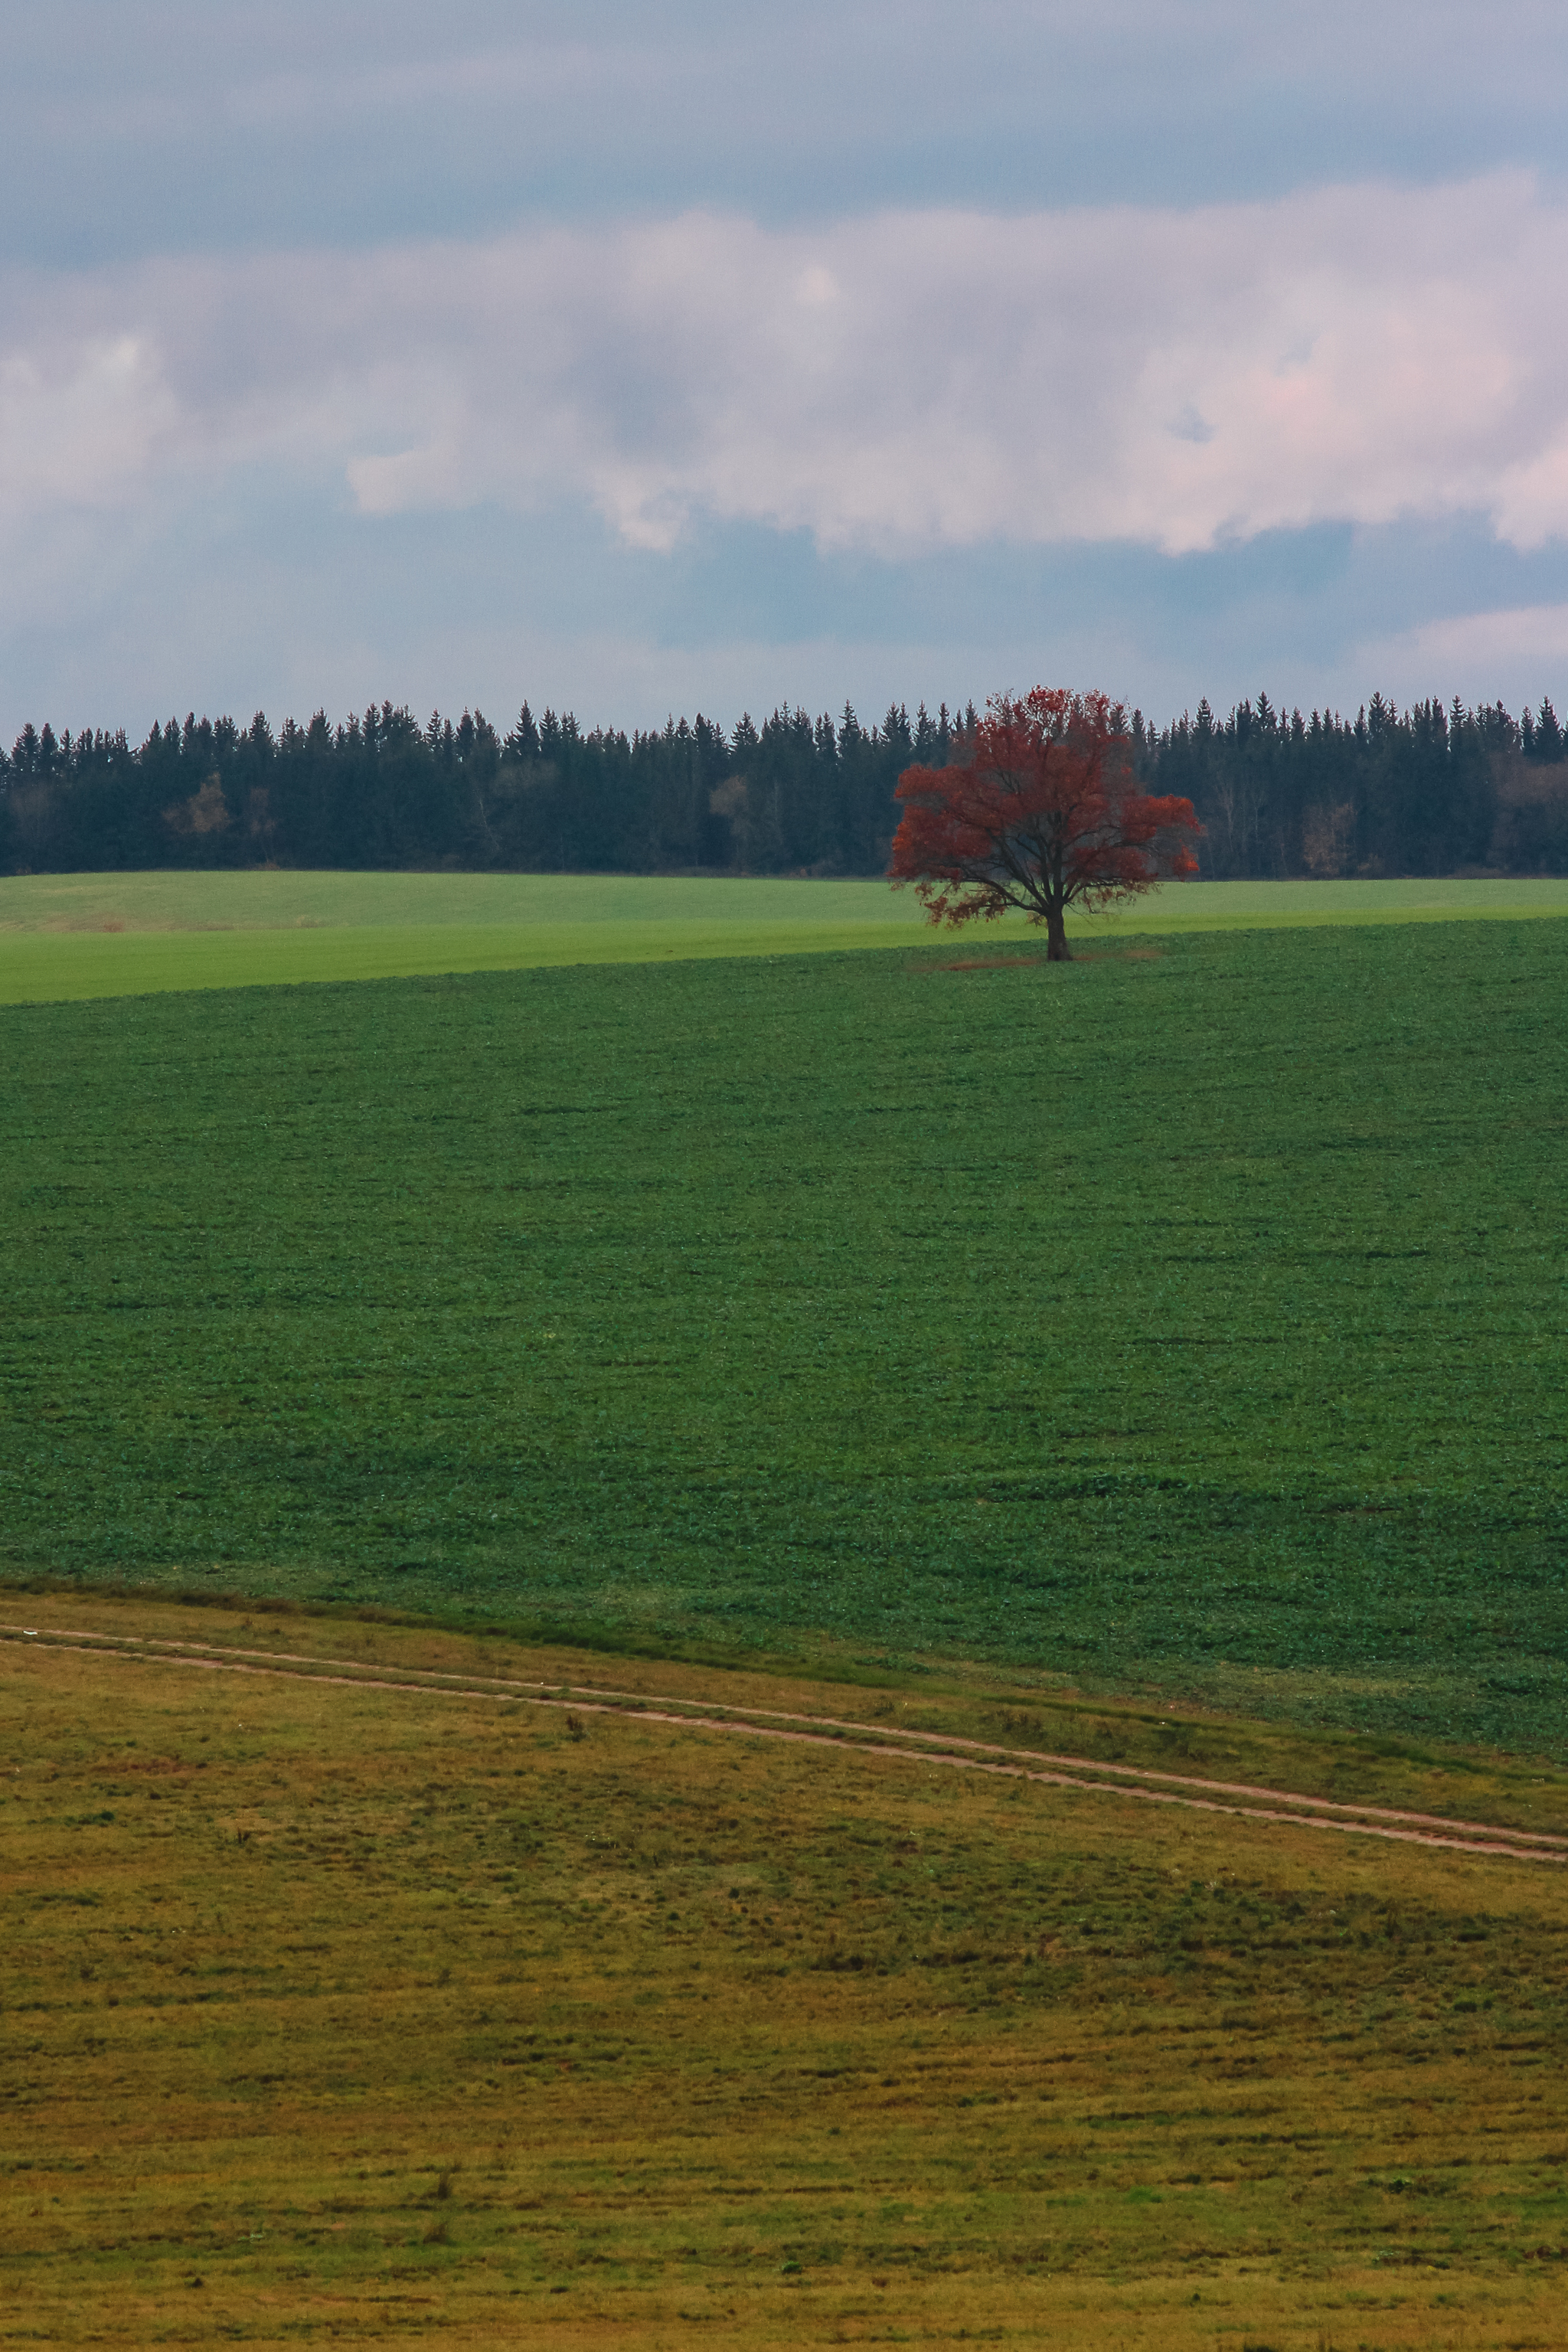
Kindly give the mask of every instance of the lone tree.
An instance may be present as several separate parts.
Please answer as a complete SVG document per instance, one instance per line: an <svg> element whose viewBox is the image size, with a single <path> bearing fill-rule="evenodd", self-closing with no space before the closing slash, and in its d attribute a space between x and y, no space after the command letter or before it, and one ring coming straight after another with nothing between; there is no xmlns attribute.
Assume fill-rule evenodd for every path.
<svg viewBox="0 0 1568 2352"><path fill-rule="evenodd" d="M896 796L905 804L888 868L895 888L912 883L933 924L994 919L1011 907L1047 927L1048 961L1070 960L1065 931L1065 911L1075 903L1089 910L1199 870L1188 844L1203 834L1189 799L1144 795L1137 787L1121 710L1102 696L1037 688L1025 697L993 697L984 718L960 740L961 757L939 771L911 765L900 774Z"/></svg>

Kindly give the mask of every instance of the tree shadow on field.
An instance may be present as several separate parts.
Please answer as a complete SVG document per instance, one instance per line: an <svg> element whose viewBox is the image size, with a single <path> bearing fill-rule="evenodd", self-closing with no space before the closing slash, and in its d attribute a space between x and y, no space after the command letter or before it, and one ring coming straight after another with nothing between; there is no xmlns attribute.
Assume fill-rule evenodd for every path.
<svg viewBox="0 0 1568 2352"><path fill-rule="evenodd" d="M980 957L907 966L909 971L924 973L988 970L1047 970L1048 961L1044 955ZM1117 950L1090 950L1072 955L1068 961L1076 963L1089 963L1106 961L1150 961L1162 959L1167 951L1158 948L1131 948Z"/></svg>

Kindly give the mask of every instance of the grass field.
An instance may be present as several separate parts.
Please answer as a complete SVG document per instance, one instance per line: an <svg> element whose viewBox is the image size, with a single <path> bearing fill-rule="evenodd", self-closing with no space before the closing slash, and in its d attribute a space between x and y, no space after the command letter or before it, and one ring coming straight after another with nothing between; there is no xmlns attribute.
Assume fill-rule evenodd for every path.
<svg viewBox="0 0 1568 2352"><path fill-rule="evenodd" d="M141 1606L76 1596L70 1627L204 1643L209 1658L324 1661L289 1681L0 1640L6 2123L0 2342L111 2345L406 2341L557 2347L989 2342L1096 2352L1478 2352L1561 2345L1568 2253L1568 1870L1136 1804L828 1747L783 1746L628 1712L571 1711L570 1679L605 1680L604 1659L325 1619ZM1563 1772L1424 1762L1381 1743L1093 1706L995 1675L947 1673L852 1694L872 1725L1112 1753L1182 1769L1562 1828ZM624 1691L842 1717L845 1687L616 1661ZM396 1690L325 1681L352 1656L386 1681L444 1671L468 1688ZM494 1677L543 1677L563 1706L472 1696Z"/></svg>
<svg viewBox="0 0 1568 2352"><path fill-rule="evenodd" d="M133 993L611 962L842 951L930 939L914 899L877 881L259 872L63 875L0 878L0 1004ZM1173 885L1117 917L1077 923L1079 939L1189 929L1535 917L1568 913L1568 879ZM1013 921L986 932L987 940L1031 936Z"/></svg>
<svg viewBox="0 0 1568 2352"><path fill-rule="evenodd" d="M1568 1755L1563 1363L1566 929L1559 923L1452 923L1157 937L1070 966L976 962L971 948L600 968L14 1008L0 1027L9 1307L0 1345L0 1559L7 1573L373 1601L623 1644L913 1659L967 1654L1111 1688L1186 1692L1241 1711Z"/></svg>
<svg viewBox="0 0 1568 2352"><path fill-rule="evenodd" d="M0 1886L4 1887L0 2342L778 2347L984 2341L1105 2352L1512 2352L1568 2343L1568 1513L1563 1385L1567 930L1506 899L1385 898L1231 898L1215 929L1121 929L1057 969L1017 937L931 943L818 885L584 884L492 877L129 877L113 930L5 929L14 995L0 1024L8 1313L0 1330ZM91 921L92 877L0 885L0 922ZM475 946L475 879L496 962L550 966L434 976ZM363 977L418 952L433 976Z"/></svg>

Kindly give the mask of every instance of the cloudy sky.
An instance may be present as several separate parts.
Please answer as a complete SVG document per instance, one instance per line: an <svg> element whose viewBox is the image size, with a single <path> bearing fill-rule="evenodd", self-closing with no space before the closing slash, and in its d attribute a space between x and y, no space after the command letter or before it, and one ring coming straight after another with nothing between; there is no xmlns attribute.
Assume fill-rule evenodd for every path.
<svg viewBox="0 0 1568 2352"><path fill-rule="evenodd" d="M668 712L957 699L1037 681L1100 685L1160 716L1253 692L1352 709L1371 693L1568 700L1568 9L1552 0L53 0L0 23L0 735L32 719L142 729L174 710L340 714L382 697L510 719L524 695L595 720L659 724Z"/></svg>

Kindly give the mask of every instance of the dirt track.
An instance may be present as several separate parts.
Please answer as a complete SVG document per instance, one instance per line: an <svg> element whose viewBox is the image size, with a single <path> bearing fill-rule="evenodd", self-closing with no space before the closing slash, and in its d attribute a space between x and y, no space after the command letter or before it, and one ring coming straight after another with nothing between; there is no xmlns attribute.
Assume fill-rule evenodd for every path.
<svg viewBox="0 0 1568 2352"><path fill-rule="evenodd" d="M984 1772L1092 1796L1108 1796L1460 1852L1561 1866L1568 1863L1568 1836L1302 1795L1283 1790L987 1743L953 1735L888 1727L847 1719L626 1692L588 1685L559 1685L423 1669L390 1674L376 1662L237 1649L205 1643L0 1622L0 1641L140 1663L535 1706L583 1714L631 1716L640 1722L818 1746L884 1759Z"/></svg>

